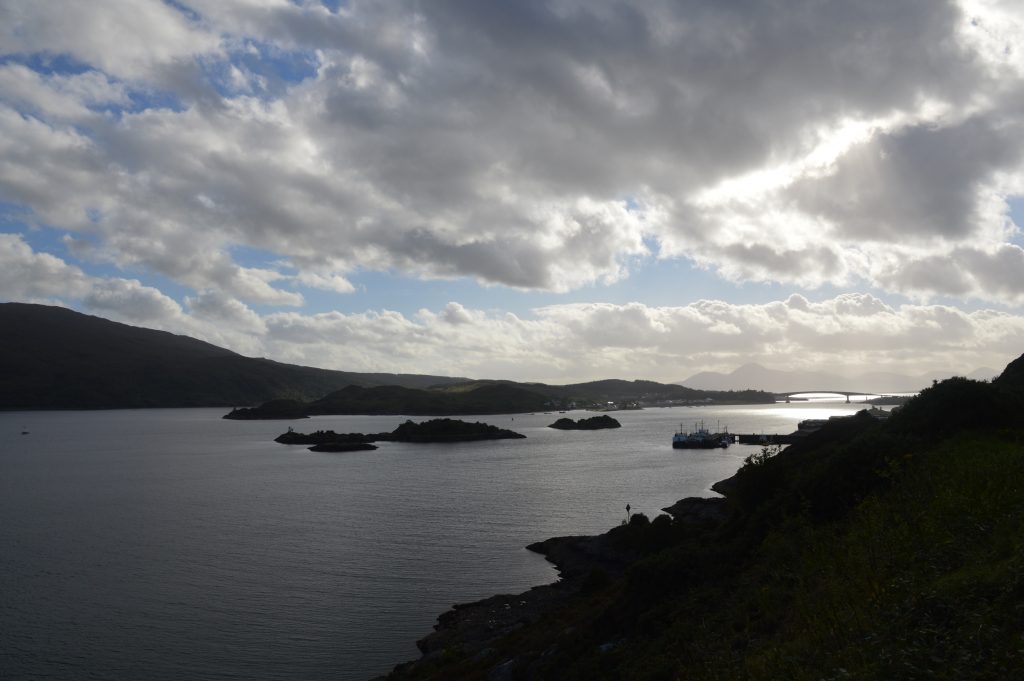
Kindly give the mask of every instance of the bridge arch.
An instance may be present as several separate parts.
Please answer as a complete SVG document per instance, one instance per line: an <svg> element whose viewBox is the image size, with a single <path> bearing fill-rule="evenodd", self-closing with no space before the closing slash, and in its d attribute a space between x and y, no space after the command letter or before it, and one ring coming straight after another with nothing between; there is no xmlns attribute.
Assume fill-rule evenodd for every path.
<svg viewBox="0 0 1024 681"><path fill-rule="evenodd" d="M792 398L801 395L833 395L839 397L845 397L846 403L851 403L851 397L862 397L866 399L870 398L886 396L886 393L821 389L815 390L807 390L789 391L780 393L776 393L776 399L781 399L788 403L790 402Z"/></svg>

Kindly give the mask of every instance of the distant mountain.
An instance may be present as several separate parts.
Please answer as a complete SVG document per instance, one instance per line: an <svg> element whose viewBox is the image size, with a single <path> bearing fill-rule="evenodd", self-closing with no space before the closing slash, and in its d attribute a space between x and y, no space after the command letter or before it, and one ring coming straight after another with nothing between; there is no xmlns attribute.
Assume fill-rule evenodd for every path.
<svg viewBox="0 0 1024 681"><path fill-rule="evenodd" d="M265 359L249 358L194 338L117 323L59 307L5 302L0 305L0 409L43 409L225 406L253 404L275 399L316 400L348 385L368 386L393 385L416 388L466 381L462 378L421 375L366 373L334 371L280 363Z"/></svg>
<svg viewBox="0 0 1024 681"><path fill-rule="evenodd" d="M884 372L869 372L855 376L846 376L834 373L814 371L787 371L770 369L755 363L748 363L729 373L711 372L700 372L679 383L687 387L705 390L734 390L755 389L778 393L798 391L831 390L893 393L906 392L915 392L931 385L934 380L941 380L951 376L956 372L934 372L913 376ZM966 376L978 380L989 380L1000 372L989 368L980 368Z"/></svg>
<svg viewBox="0 0 1024 681"><path fill-rule="evenodd" d="M526 391L546 396L551 403L581 403L595 406L609 402L620 404L627 403L652 403L673 401L694 402L710 400L720 404L729 403L755 403L772 401L772 396L758 391L748 390L739 391L699 390L677 384L667 384L644 380L604 379L590 382L561 385L552 385L540 383L518 383L511 381L480 380L463 383L456 383L438 387L442 392L464 392L478 389L483 386L503 385L514 386Z"/></svg>

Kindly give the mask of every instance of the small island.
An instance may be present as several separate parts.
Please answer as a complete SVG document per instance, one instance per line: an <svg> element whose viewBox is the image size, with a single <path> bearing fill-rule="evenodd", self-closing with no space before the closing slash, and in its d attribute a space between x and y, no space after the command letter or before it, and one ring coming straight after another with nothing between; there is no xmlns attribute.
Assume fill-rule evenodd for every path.
<svg viewBox="0 0 1024 681"><path fill-rule="evenodd" d="M332 430L320 430L310 433L301 433L289 428L289 430L275 438L275 442L290 445L320 445L336 443L359 444L366 444L372 442L377 438L374 434L365 435L361 433L337 433Z"/></svg>
<svg viewBox="0 0 1024 681"><path fill-rule="evenodd" d="M426 443L443 443L506 439L519 439L527 437L516 432L480 422L471 423L455 419L431 419L420 423L408 420L389 433L336 433L332 430L320 430L310 433L300 433L291 429L275 438L276 442L289 445L312 445L311 451L338 452L367 450L378 448L371 443L380 441Z"/></svg>
<svg viewBox="0 0 1024 681"><path fill-rule="evenodd" d="M453 442L525 438L526 436L516 432L480 422L470 423L456 419L440 418L417 423L408 420L399 426L391 433L379 438L379 440L422 443L443 442Z"/></svg>
<svg viewBox="0 0 1024 681"><path fill-rule="evenodd" d="M565 430L591 430L620 428L621 424L615 419L607 415L602 415L593 417L580 419L577 421L567 418L561 418L547 427L551 428Z"/></svg>

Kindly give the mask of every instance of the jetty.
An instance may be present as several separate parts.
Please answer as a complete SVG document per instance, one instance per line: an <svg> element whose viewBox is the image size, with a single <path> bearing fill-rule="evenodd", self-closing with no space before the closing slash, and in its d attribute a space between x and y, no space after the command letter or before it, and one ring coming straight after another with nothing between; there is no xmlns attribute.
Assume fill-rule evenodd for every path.
<svg viewBox="0 0 1024 681"><path fill-rule="evenodd" d="M758 445L786 445L793 444L820 430L826 423L837 420L848 419L853 415L845 415L843 416L832 416L827 419L809 419L799 422L797 430L787 434L750 433L746 434L732 434L734 443ZM865 413L879 420L886 420L891 412L874 407L857 413Z"/></svg>
<svg viewBox="0 0 1024 681"><path fill-rule="evenodd" d="M759 445L788 445L796 442L806 436L798 431L790 434L767 434L763 433L745 434L734 434L736 444Z"/></svg>

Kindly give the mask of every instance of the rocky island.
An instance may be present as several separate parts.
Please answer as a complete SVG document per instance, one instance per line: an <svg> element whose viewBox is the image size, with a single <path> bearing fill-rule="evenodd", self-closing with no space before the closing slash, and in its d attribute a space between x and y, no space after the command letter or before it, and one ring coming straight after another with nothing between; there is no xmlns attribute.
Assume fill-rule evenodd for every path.
<svg viewBox="0 0 1024 681"><path fill-rule="evenodd" d="M577 421L569 418L561 418L548 426L550 428L562 430L591 430L620 428L621 424L615 419L607 415L600 415L589 418L582 418Z"/></svg>
<svg viewBox="0 0 1024 681"><path fill-rule="evenodd" d="M315 451L326 451L337 452L376 449L371 443L380 441L426 443L446 443L504 439L519 439L527 437L516 432L480 422L469 423L461 420L444 418L430 420L419 423L407 420L389 433L336 433L332 430L320 430L310 433L300 433L291 429L275 438L276 442L289 445L314 445L309 448Z"/></svg>
<svg viewBox="0 0 1024 681"><path fill-rule="evenodd" d="M362 444L370 443L378 439L376 435L372 434L367 435L362 433L337 433L332 430L318 430L311 433L301 433L289 428L289 430L275 438L275 442L288 445L319 445L333 443Z"/></svg>
<svg viewBox="0 0 1024 681"><path fill-rule="evenodd" d="M521 439L527 437L517 432L480 422L471 423L456 419L441 418L418 423L408 420L399 426L392 432L378 439L382 440L400 442L436 443L506 439Z"/></svg>

